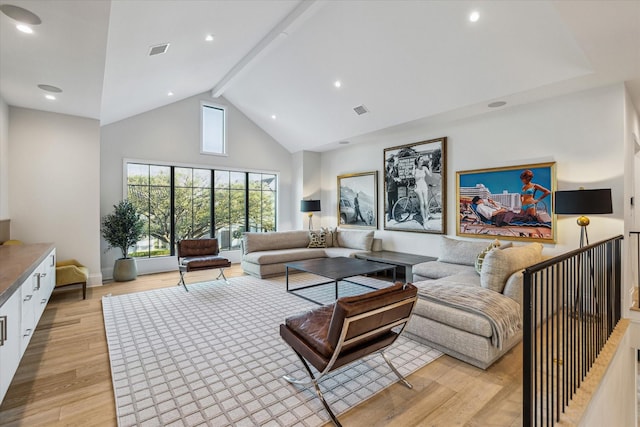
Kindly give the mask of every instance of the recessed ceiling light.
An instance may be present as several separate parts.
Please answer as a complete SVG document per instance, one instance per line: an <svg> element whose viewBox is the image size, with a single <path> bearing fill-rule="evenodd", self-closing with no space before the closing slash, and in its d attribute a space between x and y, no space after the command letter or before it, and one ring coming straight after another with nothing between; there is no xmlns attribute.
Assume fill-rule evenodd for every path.
<svg viewBox="0 0 640 427"><path fill-rule="evenodd" d="M52 85L42 84L38 84L37 87L47 92L57 93L61 93L63 91L60 88Z"/></svg>
<svg viewBox="0 0 640 427"><path fill-rule="evenodd" d="M214 40L214 36L210 34L205 37L205 41L206 41L210 42Z"/></svg>
<svg viewBox="0 0 640 427"><path fill-rule="evenodd" d="M480 15L478 11L473 11L469 16L469 21L472 22L477 22L479 19Z"/></svg>
<svg viewBox="0 0 640 427"><path fill-rule="evenodd" d="M22 32L27 34L31 34L33 33L33 29L27 25L25 24L17 24L16 27L18 30Z"/></svg>
<svg viewBox="0 0 640 427"><path fill-rule="evenodd" d="M51 100L56 100L56 97L54 95L50 94L46 94L45 97L46 99Z"/></svg>
<svg viewBox="0 0 640 427"><path fill-rule="evenodd" d="M503 106L507 104L505 101L496 101L489 104L488 103L488 107L493 108L499 107Z"/></svg>
<svg viewBox="0 0 640 427"><path fill-rule="evenodd" d="M270 117L274 120L278 119L277 118L277 117L275 114Z"/></svg>
<svg viewBox="0 0 640 427"><path fill-rule="evenodd" d="M336 80L334 83L334 85L336 88L340 88L341 86L341 82L340 80Z"/></svg>
<svg viewBox="0 0 640 427"><path fill-rule="evenodd" d="M175 94L171 91L170 91L166 94L169 96L173 96Z"/></svg>
<svg viewBox="0 0 640 427"><path fill-rule="evenodd" d="M38 16L26 9L13 5L8 4L0 5L0 11L10 18L18 22L19 23L33 25L37 25L41 24L41 20Z"/></svg>

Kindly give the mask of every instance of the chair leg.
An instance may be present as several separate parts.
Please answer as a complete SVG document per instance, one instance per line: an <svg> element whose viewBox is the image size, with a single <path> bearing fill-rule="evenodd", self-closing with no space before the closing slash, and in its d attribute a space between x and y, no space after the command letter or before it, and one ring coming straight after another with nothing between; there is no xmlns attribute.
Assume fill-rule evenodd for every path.
<svg viewBox="0 0 640 427"><path fill-rule="evenodd" d="M180 271L180 280L178 284L177 284L178 286L182 285L184 287L185 291L189 292L184 281L184 272L182 271Z"/></svg>
<svg viewBox="0 0 640 427"><path fill-rule="evenodd" d="M290 376L282 376L285 380L293 384L305 385L311 383L314 385L315 391L336 427L342 427L342 426L326 401L320 389L318 384L318 380L320 377L316 379L307 363L301 355L297 351L293 350L299 358L303 364L309 376L310 380L306 381L302 380L298 380Z"/></svg>
<svg viewBox="0 0 640 427"><path fill-rule="evenodd" d="M381 351L380 353L390 368L395 374L398 377L402 384L406 386L407 388L412 389L412 385L399 373L388 357L384 352L385 351Z"/></svg>
<svg viewBox="0 0 640 427"><path fill-rule="evenodd" d="M83 299L84 300L86 300L86 291L87 283L86 281L82 283Z"/></svg>
<svg viewBox="0 0 640 427"><path fill-rule="evenodd" d="M226 284L229 284L229 282L224 273L224 268L220 268L220 272L216 279L216 280L220 280L220 277L222 277Z"/></svg>

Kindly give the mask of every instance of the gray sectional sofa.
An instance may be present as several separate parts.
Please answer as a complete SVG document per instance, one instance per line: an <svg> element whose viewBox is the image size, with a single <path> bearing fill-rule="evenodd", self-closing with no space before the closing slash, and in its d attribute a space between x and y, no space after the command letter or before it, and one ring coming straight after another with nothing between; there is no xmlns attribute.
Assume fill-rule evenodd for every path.
<svg viewBox="0 0 640 427"><path fill-rule="evenodd" d="M522 339L522 292L523 280L522 269L542 261L542 245L538 243L515 246L504 244L497 248L489 248L490 241L466 241L442 237L440 259L414 266L414 285L419 288L419 300L405 332L409 337L425 343L450 355L483 369L487 368L514 346ZM482 252L480 273L476 272L475 263Z"/></svg>
<svg viewBox="0 0 640 427"><path fill-rule="evenodd" d="M285 274L285 263L309 259L329 257L354 257L356 253L382 249L382 244L380 240L374 238L374 231L351 230L339 229L315 230L313 232L317 238L321 233L324 237L324 245L320 244L315 240L312 245L311 232L307 231L287 231L262 233L254 232L246 232L243 237L242 244L242 257L241 266L244 272L257 278L265 278Z"/></svg>

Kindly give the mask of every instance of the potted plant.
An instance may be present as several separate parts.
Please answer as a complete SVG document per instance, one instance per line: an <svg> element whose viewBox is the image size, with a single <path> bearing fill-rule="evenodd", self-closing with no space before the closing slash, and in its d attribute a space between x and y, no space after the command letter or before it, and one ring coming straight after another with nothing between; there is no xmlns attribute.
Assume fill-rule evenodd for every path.
<svg viewBox="0 0 640 427"><path fill-rule="evenodd" d="M108 244L107 250L114 248L119 248L123 256L115 261L113 272L113 279L116 281L128 281L137 278L137 269L135 259L128 256L128 249L135 244L144 235L144 222L141 218L136 208L132 203L125 199L114 206L113 213L106 215L102 220L102 225L101 229L102 235Z"/></svg>

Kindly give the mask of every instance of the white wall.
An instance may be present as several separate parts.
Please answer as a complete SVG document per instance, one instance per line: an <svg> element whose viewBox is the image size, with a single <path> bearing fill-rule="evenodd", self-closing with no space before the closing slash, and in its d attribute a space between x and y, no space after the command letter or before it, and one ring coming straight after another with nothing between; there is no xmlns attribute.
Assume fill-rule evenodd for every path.
<svg viewBox="0 0 640 427"><path fill-rule="evenodd" d="M286 230L294 228L292 204L294 181L292 173L292 155L233 106L223 98L213 100L205 93L102 127L100 154L101 175L100 198L100 215L104 216L112 210L112 206L123 198L123 159L134 159L223 168L275 172L279 173L278 214L278 230ZM200 106L201 100L227 106L227 134L228 156L200 155ZM176 270L176 260L172 256L160 259L138 260L138 272ZM114 259L119 256L116 249L102 254L101 263L105 278L110 278ZM241 260L238 251L226 254L233 262ZM106 244L102 241L102 247L106 249Z"/></svg>
<svg viewBox="0 0 640 427"><path fill-rule="evenodd" d="M90 269L90 284L101 284L99 248L99 154L99 124L97 120L15 107L9 107L9 204L11 208L11 237L28 243L43 242L54 242L59 260L75 258Z"/></svg>
<svg viewBox="0 0 640 427"><path fill-rule="evenodd" d="M640 120L638 116L638 112L634 106L628 93L625 93L624 105L625 113L624 120L625 166L625 192L624 196L625 214L625 227L624 232L625 238L625 268L623 273L624 281L623 296L625 297L623 308L632 306L632 293L634 286L637 286L638 270L638 257L636 240L639 236L631 237L629 231L640 231L638 219L640 210L637 205L640 200L640 169L640 153L637 153L640 142ZM639 313L635 312L631 315L640 320ZM630 204L633 197L635 204Z"/></svg>
<svg viewBox="0 0 640 427"><path fill-rule="evenodd" d="M632 329L638 329L638 325L632 323L625 333L600 383L594 392L579 424L582 427L623 426L637 426L635 398L637 393L636 382L637 351L632 347L633 335L638 333Z"/></svg>
<svg viewBox="0 0 640 427"><path fill-rule="evenodd" d="M0 219L10 219L9 200L9 160L8 156L9 146L9 108L2 98L0 98Z"/></svg>
<svg viewBox="0 0 640 427"><path fill-rule="evenodd" d="M322 184L323 226L337 225L336 176L342 174L379 170L378 201L379 230L375 234L383 239L384 249L438 256L440 235L382 230L384 206L383 181L383 148L447 136L447 214L446 235L456 235L455 171L551 161L556 161L558 190L585 188L612 188L614 214L592 216L589 234L591 242L623 233L624 165L624 140L623 127L625 90L622 84L610 86L564 96L535 103L491 111L482 115L450 122L425 125L401 132L385 132L384 136L374 135L366 141L322 154ZM575 223L576 217L560 217L558 221L557 245L549 245L548 251L557 252L578 247L579 229Z"/></svg>

